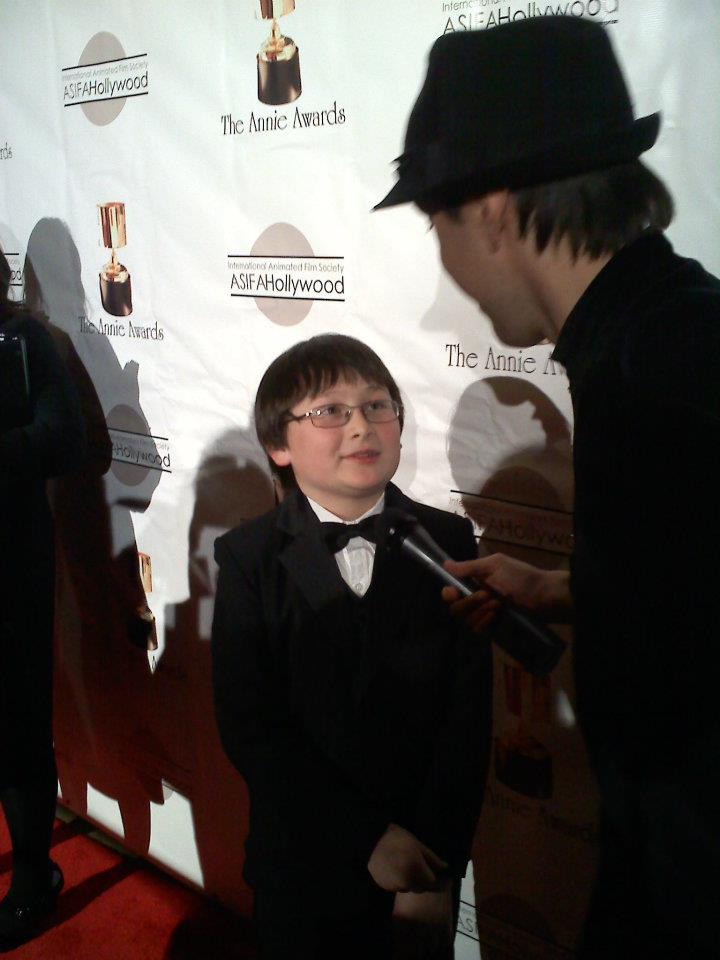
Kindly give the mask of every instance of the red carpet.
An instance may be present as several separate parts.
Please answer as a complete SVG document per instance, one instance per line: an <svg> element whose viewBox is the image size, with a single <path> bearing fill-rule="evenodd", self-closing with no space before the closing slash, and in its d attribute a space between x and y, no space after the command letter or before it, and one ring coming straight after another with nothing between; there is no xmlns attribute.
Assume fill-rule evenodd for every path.
<svg viewBox="0 0 720 960"><path fill-rule="evenodd" d="M142 860L125 856L87 836L92 828L78 818L69 822L55 821L52 855L65 874L65 886L58 902L58 908L40 937L6 954L19 960L182 960L255 960L256 955L248 922L178 883ZM11 863L10 846L4 820L0 814L0 897L4 896L9 884Z"/></svg>

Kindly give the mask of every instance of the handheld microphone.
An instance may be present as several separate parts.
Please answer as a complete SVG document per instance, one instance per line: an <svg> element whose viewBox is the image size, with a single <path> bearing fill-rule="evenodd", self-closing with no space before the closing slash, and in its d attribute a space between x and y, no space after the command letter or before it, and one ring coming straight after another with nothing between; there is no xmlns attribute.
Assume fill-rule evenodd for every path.
<svg viewBox="0 0 720 960"><path fill-rule="evenodd" d="M566 647L566 643L536 617L520 608L485 583L482 587L502 602L501 606L490 627L492 640L518 662L526 671L537 676L545 676L553 670ZM423 565L446 584L456 588L464 598L477 591L478 584L458 578L444 568L443 563L452 559L433 539L414 516L396 508L387 508L378 518L378 546L390 550L399 549Z"/></svg>

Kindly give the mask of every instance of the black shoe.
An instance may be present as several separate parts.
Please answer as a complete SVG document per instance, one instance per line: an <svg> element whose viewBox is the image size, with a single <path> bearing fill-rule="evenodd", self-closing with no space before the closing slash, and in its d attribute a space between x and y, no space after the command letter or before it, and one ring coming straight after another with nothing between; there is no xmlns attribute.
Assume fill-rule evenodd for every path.
<svg viewBox="0 0 720 960"><path fill-rule="evenodd" d="M50 861L50 880L47 890L40 895L26 900L21 900L9 893L0 903L0 953L14 948L38 935L43 929L42 920L55 910L58 897L64 883L63 873L57 864Z"/></svg>

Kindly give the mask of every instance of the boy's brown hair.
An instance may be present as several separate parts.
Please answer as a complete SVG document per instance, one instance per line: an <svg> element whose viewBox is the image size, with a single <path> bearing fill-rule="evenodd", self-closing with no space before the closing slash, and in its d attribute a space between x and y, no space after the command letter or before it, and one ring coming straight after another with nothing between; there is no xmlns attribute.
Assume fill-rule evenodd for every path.
<svg viewBox="0 0 720 960"><path fill-rule="evenodd" d="M330 388L341 379L353 381L359 378L387 389L392 399L401 404L400 392L394 379L378 355L360 340L342 334L322 334L297 343L274 360L263 375L257 391L254 409L255 426L259 441L266 451L283 448L286 443L288 416L296 403L306 397L315 396ZM296 485L292 467L279 467L269 458L271 469L286 490ZM401 429L403 422L402 405L399 416Z"/></svg>

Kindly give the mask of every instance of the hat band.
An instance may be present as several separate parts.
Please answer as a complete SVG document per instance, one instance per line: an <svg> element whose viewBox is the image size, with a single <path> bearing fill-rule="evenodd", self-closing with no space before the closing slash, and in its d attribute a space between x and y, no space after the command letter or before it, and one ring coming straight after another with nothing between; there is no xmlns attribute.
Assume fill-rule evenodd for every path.
<svg viewBox="0 0 720 960"><path fill-rule="evenodd" d="M620 126L597 128L584 136L547 141L538 149L523 157L498 157L491 160L480 144L475 151L469 152L467 142L461 145L452 141L436 141L421 147L408 149L397 159L399 179L417 196L466 181L476 181L481 189L517 188L564 178L632 161L654 144L659 127L659 113Z"/></svg>

